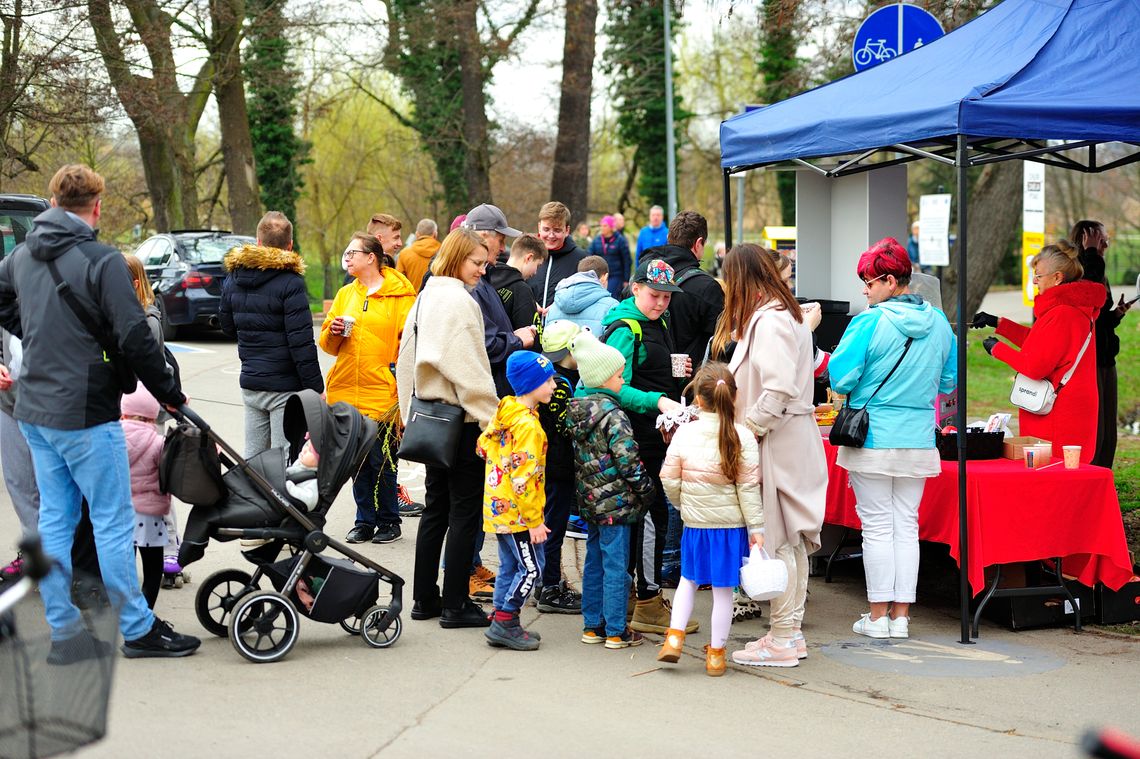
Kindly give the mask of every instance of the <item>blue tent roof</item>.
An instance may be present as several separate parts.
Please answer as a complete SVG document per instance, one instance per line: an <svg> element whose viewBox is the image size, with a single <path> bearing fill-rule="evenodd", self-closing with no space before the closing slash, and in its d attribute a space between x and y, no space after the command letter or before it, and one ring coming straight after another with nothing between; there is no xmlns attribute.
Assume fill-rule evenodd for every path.
<svg viewBox="0 0 1140 759"><path fill-rule="evenodd" d="M758 110L726 120L721 126L722 167L729 168L763 165L779 161L852 154L902 143L914 144L959 134L975 137L1109 141L1140 141L1140 3L1135 0L1008 0L938 40L875 67Z"/></svg>

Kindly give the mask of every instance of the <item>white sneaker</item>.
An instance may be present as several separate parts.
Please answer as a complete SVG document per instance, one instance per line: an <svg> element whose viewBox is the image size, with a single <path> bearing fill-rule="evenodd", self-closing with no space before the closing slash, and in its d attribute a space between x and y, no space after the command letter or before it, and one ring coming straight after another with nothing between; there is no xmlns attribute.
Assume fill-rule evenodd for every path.
<svg viewBox="0 0 1140 759"><path fill-rule="evenodd" d="M888 618L889 638L896 638L905 639L909 638L909 617Z"/></svg>
<svg viewBox="0 0 1140 759"><path fill-rule="evenodd" d="M876 639L886 639L890 637L889 622L889 617L886 615L874 620L870 619L870 613L865 613L852 625L852 630L857 634Z"/></svg>

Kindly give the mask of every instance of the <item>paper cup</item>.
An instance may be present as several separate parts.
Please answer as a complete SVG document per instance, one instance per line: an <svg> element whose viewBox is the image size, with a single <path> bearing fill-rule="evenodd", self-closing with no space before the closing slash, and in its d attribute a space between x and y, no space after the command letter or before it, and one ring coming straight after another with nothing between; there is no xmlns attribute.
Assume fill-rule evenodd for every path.
<svg viewBox="0 0 1140 759"><path fill-rule="evenodd" d="M686 361L689 357L688 354L680 353L670 354L672 376L676 378L682 378L686 377Z"/></svg>
<svg viewBox="0 0 1140 759"><path fill-rule="evenodd" d="M1080 457L1082 449L1081 445L1067 445L1063 447L1064 467L1067 469L1078 469L1080 465Z"/></svg>
<svg viewBox="0 0 1140 759"><path fill-rule="evenodd" d="M1027 446L1023 449L1023 453L1026 467L1030 469L1036 468L1035 464L1036 462L1036 454L1037 452L1035 448L1031 446Z"/></svg>
<svg viewBox="0 0 1140 759"><path fill-rule="evenodd" d="M342 336L347 338L351 335L355 322L355 317L351 316L344 316L341 317L344 324L344 329Z"/></svg>

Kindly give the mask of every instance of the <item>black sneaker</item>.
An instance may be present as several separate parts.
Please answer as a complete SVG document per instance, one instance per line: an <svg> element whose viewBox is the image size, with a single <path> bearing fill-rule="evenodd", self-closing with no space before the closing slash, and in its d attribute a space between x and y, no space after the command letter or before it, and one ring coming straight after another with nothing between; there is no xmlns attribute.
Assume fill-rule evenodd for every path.
<svg viewBox="0 0 1140 759"><path fill-rule="evenodd" d="M581 613L581 599L580 595L570 590L560 583L556 586L545 586L538 593L536 606L539 611L546 613L577 614Z"/></svg>
<svg viewBox="0 0 1140 759"><path fill-rule="evenodd" d="M372 538L371 542L375 544L382 544L395 542L402 537L401 529L398 524L390 524L377 527L375 534Z"/></svg>
<svg viewBox="0 0 1140 759"><path fill-rule="evenodd" d="M77 634L64 640L53 640L50 651L47 657L47 663L51 665L67 665L83 661L108 657L112 649L110 643L96 639L87 630L83 630Z"/></svg>
<svg viewBox="0 0 1140 759"><path fill-rule="evenodd" d="M442 613L441 601L437 598L431 601L415 601L412 608L410 615L413 620L422 621L440 617Z"/></svg>
<svg viewBox="0 0 1140 759"><path fill-rule="evenodd" d="M350 544L363 543L371 540L375 532L374 526L364 524L355 526L346 536L345 541Z"/></svg>
<svg viewBox="0 0 1140 759"><path fill-rule="evenodd" d="M397 489L397 494L398 510L401 517L417 517L421 515L425 508L424 504L415 502L411 497L405 486L399 485Z"/></svg>
<svg viewBox="0 0 1140 759"><path fill-rule="evenodd" d="M443 608L439 625L445 629L468 628L484 628L490 626L491 621L486 612L480 606L468 601L463 607L457 609Z"/></svg>
<svg viewBox="0 0 1140 759"><path fill-rule="evenodd" d="M142 637L123 643L121 650L127 658L179 657L191 655L197 650L201 642L198 638L175 632L170 624L156 617L151 630Z"/></svg>

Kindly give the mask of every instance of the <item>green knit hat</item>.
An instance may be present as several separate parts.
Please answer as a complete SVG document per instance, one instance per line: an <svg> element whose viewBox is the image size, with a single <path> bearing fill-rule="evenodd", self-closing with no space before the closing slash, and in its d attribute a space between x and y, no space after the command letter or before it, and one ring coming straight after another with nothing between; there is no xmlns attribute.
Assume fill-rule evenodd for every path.
<svg viewBox="0 0 1140 759"><path fill-rule="evenodd" d="M583 331L576 336L570 346L570 352L578 365L578 369L583 384L589 387L599 387L625 367L625 359L620 351L599 341L591 332Z"/></svg>

